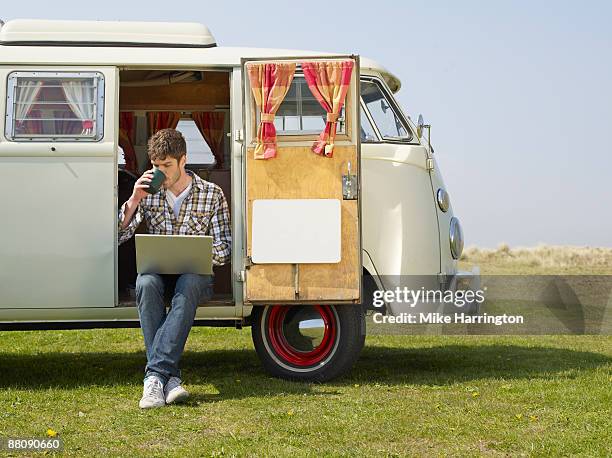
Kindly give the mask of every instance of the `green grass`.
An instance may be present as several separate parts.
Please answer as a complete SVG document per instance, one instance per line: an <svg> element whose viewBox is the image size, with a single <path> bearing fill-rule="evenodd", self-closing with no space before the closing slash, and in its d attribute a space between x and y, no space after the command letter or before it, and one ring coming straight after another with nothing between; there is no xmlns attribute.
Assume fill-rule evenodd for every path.
<svg viewBox="0 0 612 458"><path fill-rule="evenodd" d="M370 336L355 368L348 376L326 384L291 383L275 379L264 373L252 347L249 330L193 328L182 365L191 399L186 405L143 411L138 408L145 358L142 338L138 329L0 333L0 435L5 436L44 436L49 427L65 440L65 455L200 456L267 455L435 455L576 455L605 456L609 451L612 369L612 349L610 336L510 337L438 336Z"/></svg>
<svg viewBox="0 0 612 458"><path fill-rule="evenodd" d="M139 329L26 332L0 332L0 437L43 437L49 428L57 432L65 444L65 455L72 456L399 456L610 456L610 437L612 433L612 336L503 336L369 335L360 360L349 375L326 384L294 383L271 378L262 370L250 340L250 330L195 328L191 332L181 366L186 384L192 395L188 404L146 411L138 409L145 358L143 341ZM503 251L504 258L483 265L483 274L524 273L525 254L513 258ZM561 273L586 273L585 265L573 265ZM536 274L555 273L531 261ZM595 267L593 273L609 273L609 267ZM575 259L563 252L556 257Z"/></svg>

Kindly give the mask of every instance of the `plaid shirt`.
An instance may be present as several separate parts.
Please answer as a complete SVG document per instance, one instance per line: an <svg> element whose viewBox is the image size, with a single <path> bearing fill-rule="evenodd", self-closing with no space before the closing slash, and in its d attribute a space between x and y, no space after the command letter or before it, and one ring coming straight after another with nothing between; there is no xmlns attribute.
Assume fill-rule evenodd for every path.
<svg viewBox="0 0 612 458"><path fill-rule="evenodd" d="M121 244L132 237L144 218L150 234L199 235L209 235L213 236L212 257L213 265L222 265L229 262L231 253L231 229L228 205L221 189L218 185L204 180L190 171L186 171L193 178L193 185L181 206L177 220L173 211L168 205L164 188L154 195L147 195L140 203L129 224L125 229L121 229L125 216L125 202L120 209L118 220L119 231L117 243Z"/></svg>

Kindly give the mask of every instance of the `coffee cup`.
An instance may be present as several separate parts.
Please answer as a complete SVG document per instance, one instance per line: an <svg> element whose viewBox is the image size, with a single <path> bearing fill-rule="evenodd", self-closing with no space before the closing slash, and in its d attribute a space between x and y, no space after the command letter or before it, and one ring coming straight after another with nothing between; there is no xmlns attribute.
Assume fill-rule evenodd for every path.
<svg viewBox="0 0 612 458"><path fill-rule="evenodd" d="M149 187L145 189L148 193L152 194L156 194L160 189L166 178L165 174L158 168L154 168L153 177L149 184Z"/></svg>

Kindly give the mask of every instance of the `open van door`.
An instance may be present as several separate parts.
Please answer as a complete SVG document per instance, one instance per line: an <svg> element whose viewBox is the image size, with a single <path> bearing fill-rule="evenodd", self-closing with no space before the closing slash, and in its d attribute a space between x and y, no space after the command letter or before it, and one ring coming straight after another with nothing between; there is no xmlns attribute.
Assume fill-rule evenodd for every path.
<svg viewBox="0 0 612 458"><path fill-rule="evenodd" d="M357 56L334 56L328 57L245 59L241 61L244 91L243 107L245 131L244 189L246 244L245 277L245 304L326 304L361 303L361 224L359 116L359 61Z"/></svg>

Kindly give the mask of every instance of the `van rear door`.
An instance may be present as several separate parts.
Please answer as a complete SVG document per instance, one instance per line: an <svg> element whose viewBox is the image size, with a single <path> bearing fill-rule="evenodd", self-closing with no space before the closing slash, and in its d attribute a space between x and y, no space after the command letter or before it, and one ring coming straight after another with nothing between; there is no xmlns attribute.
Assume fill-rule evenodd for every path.
<svg viewBox="0 0 612 458"><path fill-rule="evenodd" d="M267 303L359 303L361 298L361 223L359 117L359 60L357 56L334 56L330 57L245 59L241 61L244 86L243 112L245 129L244 166L245 238L246 242L245 275L245 304ZM332 129L335 123L336 136L331 147L329 136L321 136L323 131ZM338 101L342 99L343 84L346 95L342 110L338 112ZM272 124L276 132L276 143L270 136Z"/></svg>

